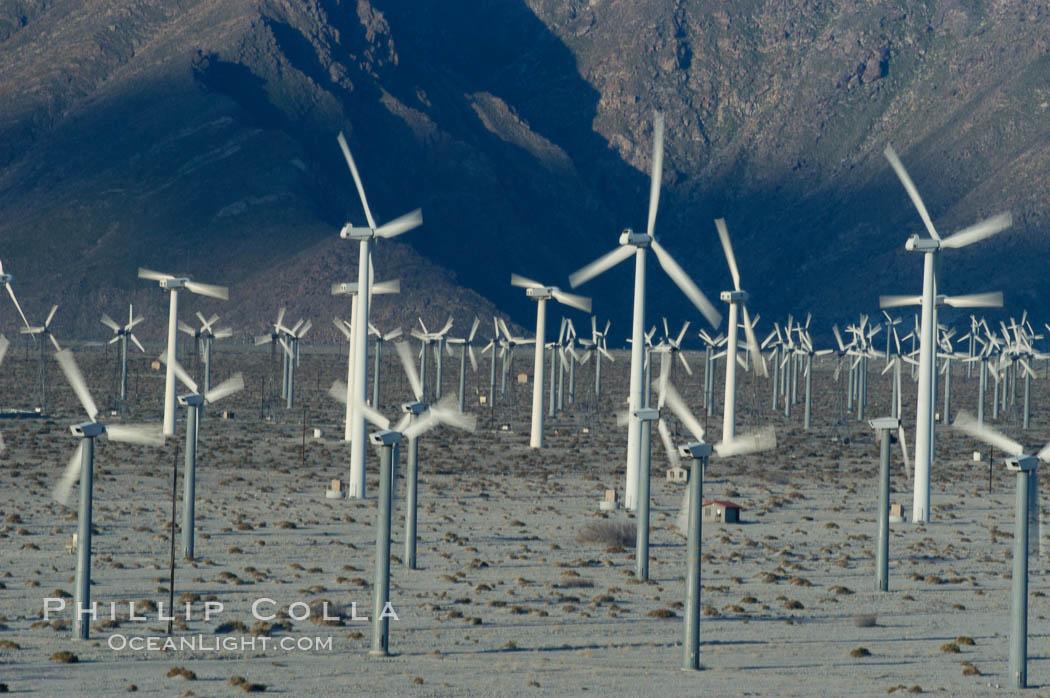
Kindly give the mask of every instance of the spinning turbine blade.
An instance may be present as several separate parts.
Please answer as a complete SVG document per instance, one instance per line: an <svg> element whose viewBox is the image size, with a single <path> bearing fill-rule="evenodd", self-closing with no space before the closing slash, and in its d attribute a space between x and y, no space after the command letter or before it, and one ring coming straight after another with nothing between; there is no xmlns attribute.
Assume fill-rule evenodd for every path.
<svg viewBox="0 0 1050 698"><path fill-rule="evenodd" d="M569 276L570 287L575 288L600 274L631 256L635 253L635 247L624 245L618 247L578 270Z"/></svg>
<svg viewBox="0 0 1050 698"><path fill-rule="evenodd" d="M946 297L944 300L945 304L952 307L1003 307L1003 296L1002 292L988 292L986 293L970 294L958 296Z"/></svg>
<svg viewBox="0 0 1050 698"><path fill-rule="evenodd" d="M423 224L421 209L417 209L409 213L403 215L377 228L375 232L376 236L387 239L395 237L415 228Z"/></svg>
<svg viewBox="0 0 1050 698"><path fill-rule="evenodd" d="M477 425L476 415L458 412L458 398L450 394L442 398L436 405L431 407L428 411L433 414L438 421L448 426L471 432L475 432Z"/></svg>
<svg viewBox="0 0 1050 698"><path fill-rule="evenodd" d="M578 309L587 313L591 312L592 303L591 299L583 296L567 293L556 289L552 292L553 297L561 303Z"/></svg>
<svg viewBox="0 0 1050 698"><path fill-rule="evenodd" d="M135 335L129 333L128 338L140 349L141 353L146 351Z"/></svg>
<svg viewBox="0 0 1050 698"><path fill-rule="evenodd" d="M680 420L685 428L690 432L697 441L703 441L704 430L697 419L692 414L673 385L668 382L665 388L664 402Z"/></svg>
<svg viewBox="0 0 1050 698"><path fill-rule="evenodd" d="M653 155L651 175L651 185L647 228L647 232L650 237L653 235L658 208L662 176L662 168L664 145L664 115L660 112L656 112L654 116L653 133Z"/></svg>
<svg viewBox="0 0 1050 698"><path fill-rule="evenodd" d="M758 344L750 319L746 305L741 305L741 307L744 323L744 327L748 350L751 355L755 369L756 375L763 377L767 376L767 369L764 357Z"/></svg>
<svg viewBox="0 0 1050 698"><path fill-rule="evenodd" d="M8 292L19 314L23 320L25 327L29 328L30 326L24 313L19 303L16 298L12 287L9 281L5 285Z"/></svg>
<svg viewBox="0 0 1050 698"><path fill-rule="evenodd" d="M347 385L343 380L336 379L329 388L328 395L342 404L346 404Z"/></svg>
<svg viewBox="0 0 1050 698"><path fill-rule="evenodd" d="M968 412L960 411L956 417L953 425L955 429L993 446L1015 457L1022 455L1024 450L1022 445L999 432L993 428L986 425L980 425Z"/></svg>
<svg viewBox="0 0 1050 698"><path fill-rule="evenodd" d="M187 281L184 285L186 289L194 293L224 300L229 300L229 292L227 287L191 281Z"/></svg>
<svg viewBox="0 0 1050 698"><path fill-rule="evenodd" d="M740 278L738 269L734 254L724 219L720 218L715 220L715 224L730 270L734 285L735 290L740 290Z"/></svg>
<svg viewBox="0 0 1050 698"><path fill-rule="evenodd" d="M344 136L341 131L337 138L340 147L343 153L350 170L364 210L368 224L371 229L375 230L376 226L369 207L367 201L359 173Z"/></svg>
<svg viewBox="0 0 1050 698"><path fill-rule="evenodd" d="M417 401L423 401L423 388L420 377L416 368L414 359L411 348L407 342L395 342L394 346L400 359L413 394Z"/></svg>
<svg viewBox="0 0 1050 698"><path fill-rule="evenodd" d="M776 439L773 427L766 427L758 431L737 436L732 442L716 444L714 448L720 457L725 457L749 454L776 448Z"/></svg>
<svg viewBox="0 0 1050 698"><path fill-rule="evenodd" d="M0 334L0 365L3 361L9 348L10 342L4 335Z"/></svg>
<svg viewBox="0 0 1050 698"><path fill-rule="evenodd" d="M884 151L885 156L899 177L913 203L918 211L923 222L929 234L934 240L941 240L934 227L924 204L915 186L891 145L887 145Z"/></svg>
<svg viewBox="0 0 1050 698"><path fill-rule="evenodd" d="M140 267L138 270L138 278L158 281L175 278L172 275L163 273Z"/></svg>
<svg viewBox="0 0 1050 698"><path fill-rule="evenodd" d="M669 429L662 418L658 420L658 431L665 451L672 467L680 467L680 457L677 450L674 446Z"/></svg>
<svg viewBox="0 0 1050 698"><path fill-rule="evenodd" d="M76 362L71 350L67 349L56 353L56 359L71 386L91 420L95 421L98 409L90 394L85 380Z"/></svg>
<svg viewBox="0 0 1050 698"><path fill-rule="evenodd" d="M66 505L68 501L70 492L73 486L79 478L82 464L83 442L81 441L77 446L62 475L55 487L53 491L53 497L61 504Z"/></svg>
<svg viewBox="0 0 1050 698"><path fill-rule="evenodd" d="M376 410L365 404L358 402L356 406L357 415L365 419L381 429L386 430L390 429L390 423L388 419Z"/></svg>
<svg viewBox="0 0 1050 698"><path fill-rule="evenodd" d="M111 440L115 441L154 446L162 446L165 440L162 431L162 425L145 425L114 424L106 426L106 434Z"/></svg>
<svg viewBox="0 0 1050 698"><path fill-rule="evenodd" d="M538 288L543 286L543 285L535 281L512 272L510 284L514 286L525 288Z"/></svg>
<svg viewBox="0 0 1050 698"><path fill-rule="evenodd" d="M966 246L1001 232L1012 225L1012 216L1008 211L997 215L950 235L941 242L941 248L958 248Z"/></svg>
<svg viewBox="0 0 1050 698"><path fill-rule="evenodd" d="M922 300L921 295L885 295L879 297L879 302L880 308L897 307L909 305L920 305Z"/></svg>
<svg viewBox="0 0 1050 698"><path fill-rule="evenodd" d="M102 324L106 325L106 326L111 328L115 332L119 332L121 328L116 322L105 313L103 313L101 320Z"/></svg>
<svg viewBox="0 0 1050 698"><path fill-rule="evenodd" d="M721 315L671 256L657 241L653 240L650 245L661 266L668 275L704 316L713 327L717 328L721 321Z"/></svg>
<svg viewBox="0 0 1050 698"><path fill-rule="evenodd" d="M178 379L193 393L198 393L198 388L197 384L177 360L173 364L173 372ZM167 357L166 352L160 355L158 359L161 363L166 365L167 361Z"/></svg>
<svg viewBox="0 0 1050 698"><path fill-rule="evenodd" d="M208 391L205 395L205 401L210 404L222 399L243 389L245 385L242 373L238 372L233 376Z"/></svg>

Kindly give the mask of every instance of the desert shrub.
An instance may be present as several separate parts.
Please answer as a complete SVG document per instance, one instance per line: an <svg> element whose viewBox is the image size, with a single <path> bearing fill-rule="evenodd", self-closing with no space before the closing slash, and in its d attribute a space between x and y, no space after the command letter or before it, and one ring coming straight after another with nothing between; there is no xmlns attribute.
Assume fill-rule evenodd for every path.
<svg viewBox="0 0 1050 698"><path fill-rule="evenodd" d="M587 523L579 531L576 539L578 543L589 544L596 544L608 547L614 546L629 547L634 547L636 542L636 526L630 522L602 520Z"/></svg>

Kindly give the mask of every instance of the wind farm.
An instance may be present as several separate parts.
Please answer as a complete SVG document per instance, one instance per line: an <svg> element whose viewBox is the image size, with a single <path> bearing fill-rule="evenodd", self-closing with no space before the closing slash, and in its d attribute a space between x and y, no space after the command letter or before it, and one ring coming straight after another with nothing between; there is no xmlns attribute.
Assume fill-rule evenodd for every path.
<svg viewBox="0 0 1050 698"><path fill-rule="evenodd" d="M1050 540L1045 464L1050 461L1050 313L1036 269L1050 252L1038 188L1044 162L1029 121L1043 125L1043 89L1010 78L1043 79L1026 24L1046 25L1043 15L957 7L846 8L856 25L813 8L654 2L643 22L636 7L517 5L407 11L387 1L237 9L192 4L143 17L105 13L89 0L82 12L103 42L91 60L124 62L98 83L43 81L36 33L52 35L69 8L0 10L0 64L27 87L8 91L12 105L61 92L25 117L0 101L0 278L7 300L0 304L0 692L80 695L278 693L297 695L763 695L1002 694L1049 687ZM973 41L995 48L1001 88L972 71ZM170 113L149 106L160 70L172 105ZM214 44L231 33L241 37L237 53ZM872 31L895 37L872 49Z"/></svg>

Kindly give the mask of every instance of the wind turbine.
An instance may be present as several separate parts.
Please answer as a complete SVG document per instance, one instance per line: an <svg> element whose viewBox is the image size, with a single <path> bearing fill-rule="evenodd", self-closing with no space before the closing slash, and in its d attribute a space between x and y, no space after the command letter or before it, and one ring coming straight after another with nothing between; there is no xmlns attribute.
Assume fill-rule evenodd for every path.
<svg viewBox="0 0 1050 698"><path fill-rule="evenodd" d="M368 205L362 182L344 135L340 133L337 139L354 181L366 217L367 228L355 227L347 222L340 231L340 238L359 241L358 289L364 291L357 294L357 313L353 320L353 334L356 339L353 343L353 381L348 381L348 391L352 390L354 395L347 398L348 405L364 404L367 398L367 338L372 277L371 264L371 245L376 238L390 239L422 225L422 209L417 209L381 226L377 226ZM350 438L352 442L348 495L353 498L363 498L365 494L365 420L358 418L352 418Z"/></svg>
<svg viewBox="0 0 1050 698"><path fill-rule="evenodd" d="M450 345L461 345L460 364L459 389L459 412L464 412L465 408L465 388L466 362L469 355L471 366L476 373L479 368L473 347L474 339L481 320L476 316L468 336L464 338L449 338L446 342Z"/></svg>
<svg viewBox="0 0 1050 698"><path fill-rule="evenodd" d="M625 507L632 509L636 506L636 494L640 453L641 419L635 414L642 406L644 349L646 250L651 248L664 271L715 328L721 323L721 316L669 253L654 239L654 231L661 185L664 133L664 117L657 111L654 121L654 141L647 229L645 233L636 233L629 228L621 233L618 247L572 274L569 278L571 287L575 288L633 255L635 260L634 299L629 400L630 414L628 429L627 464L625 495Z"/></svg>
<svg viewBox="0 0 1050 698"><path fill-rule="evenodd" d="M74 435L80 437L80 442L54 490L54 499L66 505L73 485L79 478L80 484L75 595L75 609L90 609L90 568L92 525L92 499L94 439L103 434L107 434L110 440L157 446L163 445L165 439L155 427L143 425L105 425L95 420L98 410L71 350L67 349L56 353L56 358L63 372L86 412L89 421L73 425L69 428ZM73 626L73 637L88 639L89 623L79 611L75 616Z"/></svg>
<svg viewBox="0 0 1050 698"><path fill-rule="evenodd" d="M53 305L43 324L39 326L27 326L20 329L20 333L29 335L35 338L39 334L47 337L55 348L56 352L62 350L51 330L50 326L59 305ZM41 342L38 359L38 372L40 395L40 409L46 412L48 404L47 398L49 381L47 375L47 362L45 356L45 343Z"/></svg>
<svg viewBox="0 0 1050 698"><path fill-rule="evenodd" d="M553 299L565 305L590 313L591 307L591 299L564 292L554 286L547 286L516 274L512 274L510 283L514 286L526 289L526 296L537 303L537 318L535 342L533 386L530 443L531 448L538 449L543 447L543 409L544 363L546 304L548 300Z"/></svg>
<svg viewBox="0 0 1050 698"><path fill-rule="evenodd" d="M918 191L892 147L887 145L884 154L898 176L920 216L929 235L926 240L915 234L906 241L905 250L924 253L923 287L921 296L882 296L879 304L883 308L920 303L922 315L920 333L920 345L915 455L915 488L913 500L913 521L917 523L930 521L930 501L929 478L933 459L935 374L934 365L936 346L934 335L937 324L935 303L939 302L954 307L1002 307L1001 292L952 297L938 296L938 260L940 250L962 248L996 234L1013 224L1010 213L1002 213L968 227L942 239L935 229Z"/></svg>
<svg viewBox="0 0 1050 698"><path fill-rule="evenodd" d="M14 293L11 283L15 277L11 274L4 272L2 262L0 262L0 283L3 283L15 306L26 328L30 327L25 315Z"/></svg>
<svg viewBox="0 0 1050 698"><path fill-rule="evenodd" d="M369 322L369 334L375 336L375 351L373 371L373 387L372 406L379 410L380 391L381 381L381 361L382 347L385 342L392 341L402 335L402 329L398 327L385 334L379 330ZM336 327L341 327L338 323Z"/></svg>
<svg viewBox="0 0 1050 698"><path fill-rule="evenodd" d="M223 300L228 300L228 291L226 287L196 282L187 277L177 277L171 274L159 272L139 267L138 278L157 281L162 289L170 291L165 384L163 430L164 436L173 436L175 432L175 379L173 368L177 356L178 290L183 288L190 292Z"/></svg>
<svg viewBox="0 0 1050 698"><path fill-rule="evenodd" d="M129 312L127 325L121 326L104 312L100 322L112 329L115 336L108 343L121 342L121 364L120 399L123 403L127 398L127 345L129 338L142 352L146 352L143 347L132 331L135 326L144 320L142 316L134 317L133 306L129 304Z"/></svg>
<svg viewBox="0 0 1050 698"><path fill-rule="evenodd" d="M239 372L206 393L200 391L197 384L177 361L173 370L179 379L191 392L178 397L179 403L186 406L187 410L182 535L183 554L186 559L194 559L195 497L195 481L196 455L198 443L200 409L206 404L211 404L243 389L244 385L243 375ZM160 361L166 361L162 353Z"/></svg>
<svg viewBox="0 0 1050 698"><path fill-rule="evenodd" d="M207 393L211 384L211 352L213 340L233 337L233 329L229 327L214 329L219 320L219 316L214 314L206 320L199 310L195 313L201 324L197 330L180 321L179 329L195 338L203 347L204 360L203 385L203 392Z"/></svg>
<svg viewBox="0 0 1050 698"><path fill-rule="evenodd" d="M351 441L354 421L353 415L355 402L351 398L351 393L355 392L354 383L356 352L356 331L358 312L358 294L359 285L355 282L332 283L331 290L331 295L346 295L351 297L351 318L348 325L338 319L334 320L336 327L342 331L349 341L349 346L347 372L347 395L343 401L346 405L344 424L344 441ZM380 282L370 282L370 295L400 293L400 280L395 280ZM354 494L353 497L364 497L363 483L359 494ZM353 485L355 474L351 467L351 480ZM363 468L358 474L363 478L364 474Z"/></svg>
<svg viewBox="0 0 1050 698"><path fill-rule="evenodd" d="M724 442L731 442L735 436L736 353L737 349L737 323L738 313L742 313L743 322L749 355L754 363L756 375L763 377L767 375L765 362L755 335L746 304L748 293L740 288L740 276L724 219L715 219L716 227L727 261L734 284L734 290L722 292L720 298L729 304L729 317L727 327L728 334L726 364L725 396L722 438Z"/></svg>
<svg viewBox="0 0 1050 698"><path fill-rule="evenodd" d="M443 379L442 370L443 362L441 353L444 346L445 337L452 327L454 319L450 316L440 330L432 332L427 329L421 317L416 317L422 330L411 329L410 334L422 343L420 355L420 368L421 380L425 391L427 380L427 349L430 344L438 344L435 350L436 372L434 397L440 398L442 390L442 383Z"/></svg>
<svg viewBox="0 0 1050 698"><path fill-rule="evenodd" d="M953 425L955 429L1000 449L1012 457L1006 460L1007 469L1017 472L1017 486L1012 581L1011 638L1009 663L1012 685L1017 688L1026 688L1027 634L1028 560L1031 551L1039 555L1040 539L1040 529L1038 479L1038 462L1050 463L1050 442L1034 455L1026 454L1023 446L989 426L981 425L966 412L961 411L957 416Z"/></svg>

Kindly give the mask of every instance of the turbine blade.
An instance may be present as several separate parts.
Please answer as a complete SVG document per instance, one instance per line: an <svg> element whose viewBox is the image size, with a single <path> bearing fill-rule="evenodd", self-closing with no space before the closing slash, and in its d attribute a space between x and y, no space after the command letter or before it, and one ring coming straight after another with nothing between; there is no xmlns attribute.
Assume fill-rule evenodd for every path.
<svg viewBox="0 0 1050 698"><path fill-rule="evenodd" d="M346 404L347 385L343 380L335 379L329 389L328 395L342 404Z"/></svg>
<svg viewBox="0 0 1050 698"><path fill-rule="evenodd" d="M950 235L941 242L941 248L958 248L966 246L992 236L1012 226L1012 216L1008 211L997 215Z"/></svg>
<svg viewBox="0 0 1050 698"><path fill-rule="evenodd" d="M244 389L245 385L242 373L239 372L208 391L204 397L206 402L210 404L215 402Z"/></svg>
<svg viewBox="0 0 1050 698"><path fill-rule="evenodd" d="M724 219L720 218L715 220L716 227L729 267L735 290L740 290L740 277L735 257L729 237L727 228Z"/></svg>
<svg viewBox="0 0 1050 698"><path fill-rule="evenodd" d="M651 246L661 266L668 275L704 316L713 327L717 328L721 321L721 315L665 249L653 239Z"/></svg>
<svg viewBox="0 0 1050 698"><path fill-rule="evenodd" d="M744 327L748 350L751 355L753 365L757 376L764 377L768 375L765 359L758 344L750 319L746 305L741 305L744 322Z"/></svg>
<svg viewBox="0 0 1050 698"><path fill-rule="evenodd" d="M58 305L53 305L48 314L46 319L44 323L44 327L48 328L57 310Z"/></svg>
<svg viewBox="0 0 1050 698"><path fill-rule="evenodd" d="M376 236L387 239L396 237L423 224L423 219L421 209L416 209L377 228L375 232Z"/></svg>
<svg viewBox="0 0 1050 698"><path fill-rule="evenodd" d="M662 169L664 146L664 115L660 112L656 112L654 116L653 133L653 151L651 175L651 184L647 228L648 236L653 237L655 222L657 215L662 177Z"/></svg>
<svg viewBox="0 0 1050 698"><path fill-rule="evenodd" d="M944 299L945 304L954 307L1003 307L1003 296L1002 292L988 292L986 293L970 294L958 296L948 297Z"/></svg>
<svg viewBox="0 0 1050 698"><path fill-rule="evenodd" d="M746 434L738 435L730 443L720 443L715 445L715 450L720 457L726 457L742 455L775 449L776 445L776 439L773 427L766 427L757 431Z"/></svg>
<svg viewBox="0 0 1050 698"><path fill-rule="evenodd" d="M9 348L10 342L4 335L0 334L0 364L2 364L4 358Z"/></svg>
<svg viewBox="0 0 1050 698"><path fill-rule="evenodd" d="M680 467L680 457L677 450L674 446L669 429L666 424L664 419L660 418L657 424L659 434L666 454L670 463L671 467L675 468Z"/></svg>
<svg viewBox="0 0 1050 698"><path fill-rule="evenodd" d="M423 387L415 363L411 348L407 342L395 342L394 345L401 362L415 399L418 401L423 401Z"/></svg>
<svg viewBox="0 0 1050 698"><path fill-rule="evenodd" d="M61 348L59 344L53 334L49 332L47 336L55 348L56 352L61 351Z"/></svg>
<svg viewBox="0 0 1050 698"><path fill-rule="evenodd" d="M543 285L535 281L512 272L510 284L513 286L524 288L541 288Z"/></svg>
<svg viewBox="0 0 1050 698"><path fill-rule="evenodd" d="M960 411L953 422L953 427L959 431L991 445L1013 456L1019 456L1023 454L1023 446L990 426L979 424L967 411Z"/></svg>
<svg viewBox="0 0 1050 698"><path fill-rule="evenodd" d="M89 417L94 422L98 409L89 391L85 380L76 362L71 350L67 350L56 352L56 358L63 372Z"/></svg>
<svg viewBox="0 0 1050 698"><path fill-rule="evenodd" d="M438 421L448 426L471 432L477 431L477 416L469 413L459 413L458 408L458 398L452 394L448 394L429 410Z"/></svg>
<svg viewBox="0 0 1050 698"><path fill-rule="evenodd" d="M476 372L478 369L478 364L473 347L473 346L468 345L467 349L469 358L472 368Z"/></svg>
<svg viewBox="0 0 1050 698"><path fill-rule="evenodd" d="M19 314L23 320L25 327L29 328L30 326L24 313L14 293L13 288L8 281L5 285L8 292Z"/></svg>
<svg viewBox="0 0 1050 698"><path fill-rule="evenodd" d="M879 302L880 308L897 307L909 305L921 305L922 299L922 295L885 295L879 297Z"/></svg>
<svg viewBox="0 0 1050 698"><path fill-rule="evenodd" d="M101 319L102 324L106 325L106 326L111 328L115 332L119 332L121 328L118 323L117 323L104 312Z"/></svg>
<svg viewBox="0 0 1050 698"><path fill-rule="evenodd" d="M162 446L165 441L161 425L147 425L114 424L105 426L106 434L110 440L152 446Z"/></svg>
<svg viewBox="0 0 1050 698"><path fill-rule="evenodd" d="M175 278L172 275L155 271L140 267L138 270L138 278L158 281Z"/></svg>
<svg viewBox="0 0 1050 698"><path fill-rule="evenodd" d="M929 234L934 240L941 240L934 227L924 204L914 184L891 145L887 145L884 151L885 156L895 171L920 215L921 218Z"/></svg>
<svg viewBox="0 0 1050 698"><path fill-rule="evenodd" d="M64 505L68 504L69 495L72 488L79 478L82 466L83 448L83 441L81 440L78 444L61 477L53 490L53 497L60 503Z"/></svg>
<svg viewBox="0 0 1050 698"><path fill-rule="evenodd" d="M343 133L341 131L337 138L340 147L343 153L350 170L362 204L369 227L374 230L376 226L369 207L367 201L361 180L354 160L352 156Z"/></svg>
<svg viewBox="0 0 1050 698"><path fill-rule="evenodd" d="M696 418L690 411L682 398L672 384L669 381L666 386L664 398L665 403L697 441L703 441L704 429Z"/></svg>
<svg viewBox="0 0 1050 698"><path fill-rule="evenodd" d="M587 265L581 268L569 276L570 287L575 288L595 277L631 256L635 253L635 247L628 245L624 245L616 248Z"/></svg>
<svg viewBox="0 0 1050 698"><path fill-rule="evenodd" d="M553 290L552 296L561 303L578 309L586 313L591 313L592 302L590 298L584 297L579 295L568 293L558 290Z"/></svg>
<svg viewBox="0 0 1050 698"><path fill-rule="evenodd" d="M194 293L224 300L229 300L229 292L227 287L190 281L184 283L186 289Z"/></svg>
<svg viewBox="0 0 1050 698"><path fill-rule="evenodd" d="M355 409L357 416L362 417L369 422L383 430L390 430L390 422L386 417L366 404L361 403L357 403Z"/></svg>
<svg viewBox="0 0 1050 698"><path fill-rule="evenodd" d="M135 335L129 333L128 338L140 349L141 353L146 351Z"/></svg>
<svg viewBox="0 0 1050 698"><path fill-rule="evenodd" d="M193 393L198 393L198 385L176 359L172 366L173 374ZM162 364L167 365L167 357L166 352L162 352L158 359Z"/></svg>

